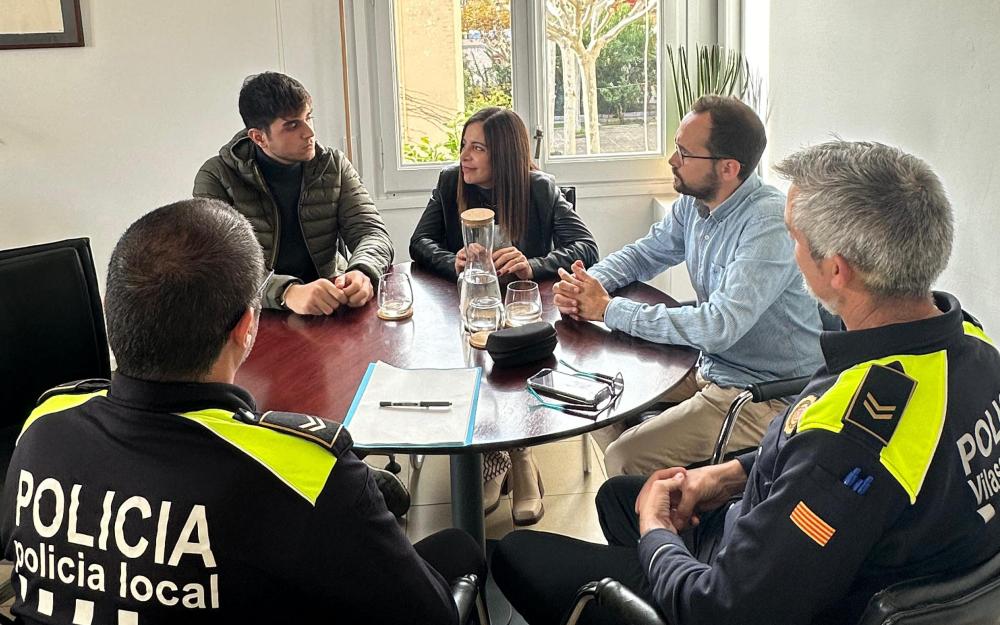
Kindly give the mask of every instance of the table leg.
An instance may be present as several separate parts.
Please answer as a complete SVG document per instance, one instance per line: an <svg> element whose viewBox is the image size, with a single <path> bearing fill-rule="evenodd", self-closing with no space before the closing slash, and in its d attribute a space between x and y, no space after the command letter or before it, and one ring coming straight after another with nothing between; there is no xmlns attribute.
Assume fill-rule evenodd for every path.
<svg viewBox="0 0 1000 625"><path fill-rule="evenodd" d="M485 549L485 533L483 507L482 453L464 453L450 455L451 496L452 518L453 526L467 532ZM487 583L486 601L491 623L495 625L508 625L512 617L512 608L490 577Z"/></svg>
<svg viewBox="0 0 1000 625"><path fill-rule="evenodd" d="M453 526L469 533L481 546L485 546L485 535L483 505L482 455L478 453L459 453L450 455L451 498L452 518Z"/></svg>

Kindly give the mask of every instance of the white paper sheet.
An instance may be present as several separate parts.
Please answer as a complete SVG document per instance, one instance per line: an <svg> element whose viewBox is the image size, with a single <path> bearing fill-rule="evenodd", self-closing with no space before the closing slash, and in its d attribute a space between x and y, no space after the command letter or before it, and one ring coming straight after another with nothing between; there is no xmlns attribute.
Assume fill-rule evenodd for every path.
<svg viewBox="0 0 1000 625"><path fill-rule="evenodd" d="M470 444L481 375L481 368L443 369L401 369L380 361L370 366L348 414L345 424L356 444L367 447L412 445L416 446L459 445ZM453 404L447 408L380 408L379 401L408 402L431 401L449 401Z"/></svg>

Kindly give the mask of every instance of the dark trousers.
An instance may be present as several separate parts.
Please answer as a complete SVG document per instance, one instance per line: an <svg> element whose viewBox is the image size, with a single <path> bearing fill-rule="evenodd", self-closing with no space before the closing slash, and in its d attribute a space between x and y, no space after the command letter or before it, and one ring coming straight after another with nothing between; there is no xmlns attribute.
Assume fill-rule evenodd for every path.
<svg viewBox="0 0 1000 625"><path fill-rule="evenodd" d="M492 573L497 584L514 607L531 625L559 625L570 610L577 590L586 583L609 577L614 578L655 606L647 580L638 557L639 523L633 506L646 478L638 476L618 476L607 481L597 493L596 502L600 524L609 545L600 545L546 532L519 531L508 534L498 545L492 559ZM702 561L710 562L720 546L725 514L721 509L719 514L702 515L702 522L695 531L682 535L690 551ZM585 610L580 622L589 625L610 625L618 623L592 602Z"/></svg>
<svg viewBox="0 0 1000 625"><path fill-rule="evenodd" d="M418 554L442 576L450 586L460 576L472 573L476 575L480 589L484 587L487 574L487 569L483 550L470 535L461 530L450 528L435 533L415 543L414 547Z"/></svg>

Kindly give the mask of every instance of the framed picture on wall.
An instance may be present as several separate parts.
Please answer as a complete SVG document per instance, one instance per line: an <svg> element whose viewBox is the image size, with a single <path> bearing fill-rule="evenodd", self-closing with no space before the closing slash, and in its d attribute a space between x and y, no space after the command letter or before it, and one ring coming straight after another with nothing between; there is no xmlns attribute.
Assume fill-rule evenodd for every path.
<svg viewBox="0 0 1000 625"><path fill-rule="evenodd" d="M36 48L51 47L78 47L84 44L79 0L0 0L0 49Z"/></svg>

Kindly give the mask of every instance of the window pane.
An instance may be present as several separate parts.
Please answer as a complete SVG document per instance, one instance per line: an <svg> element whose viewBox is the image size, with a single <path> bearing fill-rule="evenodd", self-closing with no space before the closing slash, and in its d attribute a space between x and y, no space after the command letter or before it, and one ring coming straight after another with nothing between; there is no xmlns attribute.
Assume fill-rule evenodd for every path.
<svg viewBox="0 0 1000 625"><path fill-rule="evenodd" d="M395 8L396 65L400 100L398 104L402 164L432 163L458 160L461 126L465 119L480 108L492 105L510 107L512 99L510 15L510 0L396 0Z"/></svg>
<svg viewBox="0 0 1000 625"><path fill-rule="evenodd" d="M546 120L550 138L549 156L565 156L652 153L661 152L661 133L657 99L658 89L658 0L621 0L614 2L567 0L550 0L545 3L545 18L548 70L546 74L548 102ZM588 19L581 19L577 12L582 12Z"/></svg>

